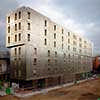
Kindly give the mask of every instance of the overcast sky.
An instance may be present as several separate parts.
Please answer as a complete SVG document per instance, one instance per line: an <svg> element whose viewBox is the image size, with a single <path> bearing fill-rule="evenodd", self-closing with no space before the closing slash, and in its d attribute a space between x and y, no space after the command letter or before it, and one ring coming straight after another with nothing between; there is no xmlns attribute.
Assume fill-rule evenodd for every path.
<svg viewBox="0 0 100 100"><path fill-rule="evenodd" d="M0 3L0 45L2 45L4 44L5 34L5 19L6 13L12 9L14 9L23 6L28 6L33 8L34 9L47 16L59 24L60 24L70 29L75 32L77 32L82 35L86 37L92 41L94 45L94 54L100 54L100 44L99 46L100 40L100 21L100 0L2 0Z"/></svg>

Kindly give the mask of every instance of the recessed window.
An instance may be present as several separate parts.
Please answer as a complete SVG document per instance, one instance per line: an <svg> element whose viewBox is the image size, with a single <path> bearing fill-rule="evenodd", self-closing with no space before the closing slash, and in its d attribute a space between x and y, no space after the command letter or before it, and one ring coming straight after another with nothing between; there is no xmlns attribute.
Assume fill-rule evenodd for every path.
<svg viewBox="0 0 100 100"><path fill-rule="evenodd" d="M79 53L82 53L82 50L80 48Z"/></svg>
<svg viewBox="0 0 100 100"><path fill-rule="evenodd" d="M17 55L17 48L15 48L15 55Z"/></svg>
<svg viewBox="0 0 100 100"><path fill-rule="evenodd" d="M62 33L63 35L64 31L62 28Z"/></svg>
<svg viewBox="0 0 100 100"><path fill-rule="evenodd" d="M10 25L8 28L8 33L10 33Z"/></svg>
<svg viewBox="0 0 100 100"><path fill-rule="evenodd" d="M30 14L32 13L28 12L28 19L30 19Z"/></svg>
<svg viewBox="0 0 100 100"><path fill-rule="evenodd" d="M79 41L82 42L82 40L83 39L79 38Z"/></svg>
<svg viewBox="0 0 100 100"><path fill-rule="evenodd" d="M47 29L45 29L45 37L47 34Z"/></svg>
<svg viewBox="0 0 100 100"><path fill-rule="evenodd" d="M82 47L82 44L79 44L79 47Z"/></svg>
<svg viewBox="0 0 100 100"><path fill-rule="evenodd" d="M17 35L15 35L15 42L17 42Z"/></svg>
<svg viewBox="0 0 100 100"><path fill-rule="evenodd" d="M56 42L54 40L54 47L56 47Z"/></svg>
<svg viewBox="0 0 100 100"><path fill-rule="evenodd" d="M48 56L50 56L50 50L48 50Z"/></svg>
<svg viewBox="0 0 100 100"><path fill-rule="evenodd" d="M37 56L37 48L34 48L35 53Z"/></svg>
<svg viewBox="0 0 100 100"><path fill-rule="evenodd" d="M73 45L77 45L76 41L73 41Z"/></svg>
<svg viewBox="0 0 100 100"><path fill-rule="evenodd" d="M68 46L68 50L70 50L70 46Z"/></svg>
<svg viewBox="0 0 100 100"><path fill-rule="evenodd" d="M34 65L38 64L37 63L37 58L34 58Z"/></svg>
<svg viewBox="0 0 100 100"><path fill-rule="evenodd" d="M68 56L69 60L71 57L70 53Z"/></svg>
<svg viewBox="0 0 100 100"><path fill-rule="evenodd" d="M21 41L21 33L19 33L19 41Z"/></svg>
<svg viewBox="0 0 100 100"><path fill-rule="evenodd" d="M15 24L15 31L17 31L17 24Z"/></svg>
<svg viewBox="0 0 100 100"><path fill-rule="evenodd" d="M64 37L62 35L62 41L64 41Z"/></svg>
<svg viewBox="0 0 100 100"><path fill-rule="evenodd" d="M88 41L84 41L85 45L87 42Z"/></svg>
<svg viewBox="0 0 100 100"><path fill-rule="evenodd" d="M19 23L19 31L21 28L21 23Z"/></svg>
<svg viewBox="0 0 100 100"><path fill-rule="evenodd" d="M21 19L21 12L19 12L19 19Z"/></svg>
<svg viewBox="0 0 100 100"><path fill-rule="evenodd" d="M21 47L19 47L19 56L21 53Z"/></svg>
<svg viewBox="0 0 100 100"><path fill-rule="evenodd" d="M74 47L73 46L73 51L76 52L76 48Z"/></svg>
<svg viewBox="0 0 100 100"><path fill-rule="evenodd" d="M17 13L15 13L15 20L17 20Z"/></svg>
<svg viewBox="0 0 100 100"><path fill-rule="evenodd" d="M57 51L55 51L55 57L57 57Z"/></svg>
<svg viewBox="0 0 100 100"><path fill-rule="evenodd" d="M10 23L10 15L8 18L8 23Z"/></svg>
<svg viewBox="0 0 100 100"><path fill-rule="evenodd" d="M64 46L62 43L62 50Z"/></svg>
<svg viewBox="0 0 100 100"><path fill-rule="evenodd" d="M77 39L76 35L73 35L73 38L76 39Z"/></svg>
<svg viewBox="0 0 100 100"><path fill-rule="evenodd" d="M54 33L54 39L56 39L56 33Z"/></svg>
<svg viewBox="0 0 100 100"><path fill-rule="evenodd" d="M70 36L70 32L68 32L68 36Z"/></svg>
<svg viewBox="0 0 100 100"><path fill-rule="evenodd" d="M8 43L10 43L10 37L8 37Z"/></svg>
<svg viewBox="0 0 100 100"><path fill-rule="evenodd" d="M28 23L28 30L30 30L30 23Z"/></svg>
<svg viewBox="0 0 100 100"><path fill-rule="evenodd" d="M28 41L30 41L30 34L28 34Z"/></svg>
<svg viewBox="0 0 100 100"><path fill-rule="evenodd" d="M57 65L57 60L55 58L55 65Z"/></svg>
<svg viewBox="0 0 100 100"><path fill-rule="evenodd" d="M56 25L54 25L54 32L56 29Z"/></svg>
<svg viewBox="0 0 100 100"><path fill-rule="evenodd" d="M64 52L64 58L66 58L66 54Z"/></svg>
<svg viewBox="0 0 100 100"><path fill-rule="evenodd" d="M47 39L45 39L44 42L45 45L47 45Z"/></svg>
<svg viewBox="0 0 100 100"><path fill-rule="evenodd" d="M48 59L48 65L50 65L50 59Z"/></svg>
<svg viewBox="0 0 100 100"><path fill-rule="evenodd" d="M45 20L45 28L47 25L47 20Z"/></svg>
<svg viewBox="0 0 100 100"><path fill-rule="evenodd" d="M68 43L70 43L70 39L68 39Z"/></svg>

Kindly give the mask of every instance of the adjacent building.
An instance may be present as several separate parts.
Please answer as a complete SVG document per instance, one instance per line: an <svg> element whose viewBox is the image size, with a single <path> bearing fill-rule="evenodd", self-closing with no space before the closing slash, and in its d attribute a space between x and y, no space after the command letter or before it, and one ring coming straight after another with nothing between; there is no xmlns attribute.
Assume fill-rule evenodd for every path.
<svg viewBox="0 0 100 100"><path fill-rule="evenodd" d="M10 58L9 51L4 49L5 48L0 48L0 80L5 80L9 79L9 74L10 72L9 73L10 69Z"/></svg>
<svg viewBox="0 0 100 100"><path fill-rule="evenodd" d="M16 10L11 12L7 14L6 21L6 47L11 49L10 50L11 58L10 57L11 69L11 79L14 80L19 80L19 85L20 83L27 84L29 87L30 83L34 88L39 88L51 86L65 83L69 82L74 81L76 77L84 76L85 74L83 73L87 73L91 71L92 65L92 43L87 39L67 29L66 29L50 20L49 18L28 7L21 7Z"/></svg>

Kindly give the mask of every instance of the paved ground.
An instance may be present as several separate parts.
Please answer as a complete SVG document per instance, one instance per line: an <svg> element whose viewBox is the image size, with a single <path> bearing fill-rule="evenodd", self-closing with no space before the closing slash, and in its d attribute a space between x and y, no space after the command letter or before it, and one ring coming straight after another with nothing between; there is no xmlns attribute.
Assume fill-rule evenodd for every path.
<svg viewBox="0 0 100 100"><path fill-rule="evenodd" d="M73 86L66 87L59 89L51 91L45 94L40 94L28 97L22 98L20 98L14 97L10 95L11 96L0 97L0 100L97 100L100 96L100 79L96 79L94 80L90 80L86 82L81 83Z"/></svg>

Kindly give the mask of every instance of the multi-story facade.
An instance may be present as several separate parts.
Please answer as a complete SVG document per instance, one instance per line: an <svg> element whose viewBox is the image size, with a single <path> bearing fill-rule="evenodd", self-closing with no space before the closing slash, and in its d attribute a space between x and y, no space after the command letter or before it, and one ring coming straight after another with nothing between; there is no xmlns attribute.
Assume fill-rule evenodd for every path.
<svg viewBox="0 0 100 100"><path fill-rule="evenodd" d="M45 16L28 7L21 7L16 10L9 13L6 18L6 48L10 48L11 58L11 70L12 70L11 74L11 78L14 79L23 80L28 81L33 80L33 83L40 84L45 84L45 86L55 85L58 84L65 83L69 81L73 81L74 80L76 75L82 73L90 72L92 67L92 43L88 40L76 34L69 30L62 27L63 26L58 25Z"/></svg>

